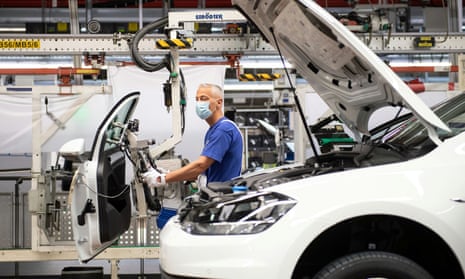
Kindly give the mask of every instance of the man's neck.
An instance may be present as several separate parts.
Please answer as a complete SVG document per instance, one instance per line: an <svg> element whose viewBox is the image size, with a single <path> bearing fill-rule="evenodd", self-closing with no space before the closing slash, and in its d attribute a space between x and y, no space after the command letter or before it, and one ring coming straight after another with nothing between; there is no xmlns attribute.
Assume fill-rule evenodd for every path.
<svg viewBox="0 0 465 279"><path fill-rule="evenodd" d="M215 113L210 116L210 117L206 119L206 122L210 125L208 126L212 126L221 119L224 115L222 112L218 111L218 113L215 112Z"/></svg>

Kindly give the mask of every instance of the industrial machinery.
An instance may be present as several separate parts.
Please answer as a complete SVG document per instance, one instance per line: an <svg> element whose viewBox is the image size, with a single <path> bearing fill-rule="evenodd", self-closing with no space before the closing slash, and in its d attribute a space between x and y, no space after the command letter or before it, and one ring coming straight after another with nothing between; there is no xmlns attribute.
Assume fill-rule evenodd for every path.
<svg viewBox="0 0 465 279"><path fill-rule="evenodd" d="M28 194L29 208L32 218L32 251L46 252L44 259L57 258L61 259L75 259L73 240L84 263L106 248L118 241L121 245L125 240L124 234L135 241L128 242L138 247L125 249L108 249L103 257L111 259L113 276L116 271L119 258L158 258L158 249L155 242L158 235L149 236L154 230L156 235L171 208L175 208L190 191L189 185L181 185L167 189L155 191L148 189L138 176L149 167L160 167L167 170L181 167L185 160L174 155L173 149L181 140L185 125L186 88L180 67L179 52L188 49L193 45L187 29L180 27L179 21L169 22L166 17L148 25L133 35L122 35L113 37L117 53L121 50L121 42L127 41L127 48L133 61L139 68L149 72L167 69L169 73L162 91L164 95L165 105L171 116L172 136L159 143L146 139L137 139L139 124L137 119L130 118L138 102L139 93L135 92L128 94L117 103L99 126L90 151L86 150L83 138L74 140L63 145L57 154L56 161L49 169L42 171L41 160L40 141L35 143L33 152L38 159L33 161L32 187ZM152 62L141 56L146 53L147 35L159 28L164 28L167 24L172 27L166 28L167 37L156 36L156 41L151 44L157 46L155 52L164 54L159 62ZM227 11L220 17L230 21L245 20L236 11ZM89 53L89 63L102 65L105 61L103 52L99 57ZM100 227L91 226L95 220L109 220L114 225L118 223L117 230L112 230L109 223L102 223ZM55 124L67 125L50 111L49 116ZM178 18L186 22L186 13L171 14L171 19ZM38 129L33 127L33 132L39 139L42 132L39 125ZM196 13L190 12L192 22L201 20ZM126 161L131 162L133 170L127 173ZM63 234L70 228L73 223L73 234ZM40 107L40 98L35 98L34 103ZM24 250L25 258L34 257ZM65 195L69 190L69 199ZM151 222L158 217L158 222Z"/></svg>
<svg viewBox="0 0 465 279"><path fill-rule="evenodd" d="M143 184L140 175L150 167L162 166L167 169L181 167L182 159L173 157L171 152L175 145L181 141L185 121L184 112L186 101L183 75L179 67L178 48L189 47L189 39L182 37L158 40L157 45L168 43L185 44L181 46L170 46L168 52L160 62L154 63L145 60L138 51L139 40L148 33L167 24L168 19L161 19L143 28L128 41L133 61L145 71L157 71L166 67L169 71L169 76L163 87L165 105L172 114L172 136L159 144L149 139L138 140L139 120L130 118L136 107L140 93L134 92L129 94L116 103L100 125L94 139L91 151L86 151L83 139L72 140L64 145L58 153L56 164L44 174L38 176L37 184L29 193L30 211L37 219L41 231L49 245L56 247L68 244L62 241L60 231L63 218L62 214L68 214L73 226L73 237L82 261L88 261L96 255L95 247L109 247L132 225L146 235L149 228L149 219L158 216L162 210L164 197L176 195L178 202L182 201L184 187L172 187L177 190L165 191L152 191ZM57 181L61 181L62 190L69 190L69 199L60 202L57 197ZM147 246L146 236L137 236L136 246ZM102 222L100 227L93 226L95 220L108 220L112 225ZM126 161L132 162L133 171L127 174ZM42 246L45 240L41 239L38 245ZM111 229L118 222L117 229ZM174 32L173 35L179 36L179 32ZM160 159L156 165L154 159ZM62 210L68 207L68 211Z"/></svg>
<svg viewBox="0 0 465 279"><path fill-rule="evenodd" d="M108 55L130 54L136 64L146 71L155 71L167 67L170 73L164 88L166 106L172 113L173 136L159 144L149 140L137 138L139 122L129 116L137 103L138 94L133 92L119 102L101 125L91 153L87 153L80 139L64 145L59 152L54 165L50 169L42 170L40 145L45 137L40 128L34 127L33 136L38 139L33 148L32 188L28 195L33 227L32 236L32 252L24 253L23 260L37 259L35 252L45 252L43 259L75 259L75 253L72 239L74 234L83 261L89 261L100 251L102 243L106 247L124 239L117 237L131 226L144 233L154 228L147 220L163 213L163 197L173 194L150 191L137 176L148 166L168 168L183 164L181 159L168 156L173 147L181 140L184 122L185 97L182 73L178 68L180 51L187 55L198 53L231 56L246 52L253 54L276 54L275 50L257 34L248 34L243 26L235 23L246 19L236 11L224 11L180 12L170 13L169 19L162 19L148 25L132 36L119 33L108 36L95 34L83 35L78 39L68 35L64 37L31 35L6 35L0 43L11 47L1 49L4 55L42 55L52 52L58 54L82 54L90 44L97 44L92 53L85 52L86 63L100 68ZM414 51L415 34L392 34L392 41L382 34L369 34L374 37L369 46L378 53L409 52ZM136 245L147 246L116 250L109 249L104 257L112 260L112 273L116 272L117 258L158 258L158 248L146 243L147 235L137 235ZM212 18L230 23L222 31L224 36L218 39L197 34L193 41L190 36L196 29L196 22L209 22ZM281 107L295 105L288 79L277 79L272 94L273 102ZM426 53L438 53L446 51L463 52L460 35L450 34L447 42L415 50ZM89 226L89 220L95 220L101 214L102 218L112 216L111 220L118 220L119 228L113 231L103 224L100 228ZM389 31L388 22L382 13L370 16L371 30ZM73 89L69 85L71 74L80 74L80 72L66 74L64 69L60 69L60 94L71 94ZM342 22L355 19L356 24L351 27L364 28L368 19L352 14L339 18ZM125 165L125 157L133 164L134 179L127 183L128 176L119 176ZM77 202L70 203L67 197L57 193L61 184L62 189L85 198ZM82 229L67 235L62 232L68 224L62 220L70 220ZM140 54L161 54L164 58L156 63L145 60ZM48 135L61 128L64 122L47 113L57 126L45 132ZM147 34L163 25L167 25L168 38L162 34ZM105 173L106 181L92 180L85 172L95 175ZM33 107L40 107L40 97L33 93ZM188 194L189 187L179 187L183 191L178 195L179 199ZM276 142L268 137L267 143L275 149ZM112 90L107 86L101 86L101 92L107 93ZM365 39L367 31L356 35ZM82 103L91 95L83 94ZM13 258L8 250L3 256ZM97 75L101 71L94 70L90 75ZM40 122L34 114L34 122ZM115 183L119 184L117 188L112 188ZM133 208L132 201L137 201Z"/></svg>

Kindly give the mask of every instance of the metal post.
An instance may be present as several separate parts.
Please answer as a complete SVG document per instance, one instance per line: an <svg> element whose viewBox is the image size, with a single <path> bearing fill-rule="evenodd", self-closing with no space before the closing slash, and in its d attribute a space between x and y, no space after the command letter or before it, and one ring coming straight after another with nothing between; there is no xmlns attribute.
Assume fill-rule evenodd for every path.
<svg viewBox="0 0 465 279"><path fill-rule="evenodd" d="M182 139L182 115L181 111L180 84L181 76L180 78L179 57L179 53L176 48L172 47L170 50L171 56L171 62L172 64L170 76L171 82L172 108L170 111L172 111L172 136L164 141L159 145L155 147L150 150L150 155L152 158L156 158L167 150L170 150L176 146Z"/></svg>
<svg viewBox="0 0 465 279"><path fill-rule="evenodd" d="M78 34L80 33L78 5L78 1L76 0L69 0L70 22L70 28L71 34ZM82 59L81 55L77 55L73 56L73 64L75 68L80 68L82 65ZM83 83L83 76L78 74L77 73L74 77L75 81L77 85L82 85Z"/></svg>
<svg viewBox="0 0 465 279"><path fill-rule="evenodd" d="M138 9L139 15L139 28L140 30L143 26L143 0L139 0L139 5Z"/></svg>
<svg viewBox="0 0 465 279"><path fill-rule="evenodd" d="M463 5L462 0L455 0L457 1L451 0L453 1L448 1L448 5L447 10L449 19L447 25L448 23L448 32L462 32L462 26L463 16L462 7ZM448 55L451 65L458 65L458 53L452 53ZM449 82L454 82L454 83L458 81L458 77L457 73L449 72ZM445 38L446 41L449 38Z"/></svg>
<svg viewBox="0 0 465 279"><path fill-rule="evenodd" d="M306 146L307 138L304 130L303 123L299 118L299 114L293 110L292 115L294 126L294 158L296 163L301 163L305 162L306 154ZM301 90L297 89L296 89L295 93L299 96L300 99L305 100L305 95ZM305 111L305 106L304 109Z"/></svg>
<svg viewBox="0 0 465 279"><path fill-rule="evenodd" d="M86 0L85 8L86 14L85 12L86 16L86 21L84 22L88 23L91 19L92 21L93 16L92 15L92 11L93 7L92 0ZM88 30L87 31L88 33Z"/></svg>
<svg viewBox="0 0 465 279"><path fill-rule="evenodd" d="M23 182L23 178L18 178L15 183L14 196L14 248L16 249L20 248L19 239L19 228L20 220L19 213L20 215L19 192L19 185ZM15 278L19 278L19 263L15 262L14 266L14 270Z"/></svg>
<svg viewBox="0 0 465 279"><path fill-rule="evenodd" d="M34 191L38 189L39 180L41 175L41 110L41 97L39 92L36 92L33 88L32 95L32 157L31 180L31 191ZM38 214L31 214L31 247L33 251L37 251L39 249L41 232L38 221Z"/></svg>
<svg viewBox="0 0 465 279"><path fill-rule="evenodd" d="M118 279L118 264L119 260L115 259L111 259L111 279Z"/></svg>
<svg viewBox="0 0 465 279"><path fill-rule="evenodd" d="M244 152L245 164L244 169L248 169L249 167L249 149L248 145L249 141L249 130L246 126L244 129Z"/></svg>

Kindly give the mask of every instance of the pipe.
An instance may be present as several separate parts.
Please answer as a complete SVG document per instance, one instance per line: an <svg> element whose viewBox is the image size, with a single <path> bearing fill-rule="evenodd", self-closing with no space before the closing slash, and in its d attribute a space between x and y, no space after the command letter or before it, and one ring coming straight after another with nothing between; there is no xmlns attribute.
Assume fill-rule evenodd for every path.
<svg viewBox="0 0 465 279"><path fill-rule="evenodd" d="M77 74L96 75L100 74L100 69L78 68L71 68L63 67L65 68L59 67L61 68L23 68L19 69L13 68L8 68L0 69L0 75L70 75Z"/></svg>
<svg viewBox="0 0 465 279"><path fill-rule="evenodd" d="M70 30L71 34L80 34L79 18L78 5L78 1L76 0L69 0L70 25ZM82 65L82 59L81 55L77 55L73 56L73 63L74 67L81 67ZM76 85L82 85L83 83L83 79L82 75L78 75L74 77L74 78Z"/></svg>

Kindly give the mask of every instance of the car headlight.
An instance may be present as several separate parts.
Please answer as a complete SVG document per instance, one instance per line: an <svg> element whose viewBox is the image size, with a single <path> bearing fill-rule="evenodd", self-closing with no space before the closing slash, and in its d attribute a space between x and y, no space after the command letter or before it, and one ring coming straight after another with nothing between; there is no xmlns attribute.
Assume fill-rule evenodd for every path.
<svg viewBox="0 0 465 279"><path fill-rule="evenodd" d="M193 208L185 217L181 222L181 226L184 231L191 234L208 235L227 235L252 234L262 232L274 224L292 208L296 205L296 201L284 195L272 192L256 192L258 193L244 195L227 201L217 201Z"/></svg>

